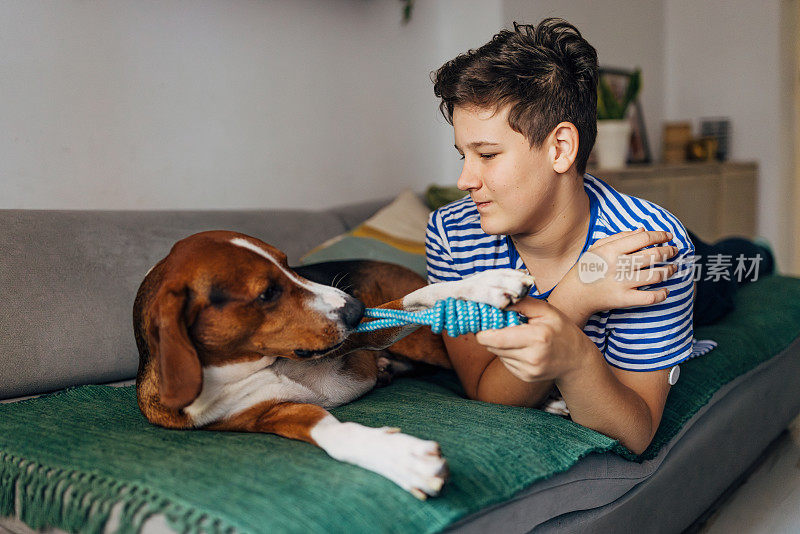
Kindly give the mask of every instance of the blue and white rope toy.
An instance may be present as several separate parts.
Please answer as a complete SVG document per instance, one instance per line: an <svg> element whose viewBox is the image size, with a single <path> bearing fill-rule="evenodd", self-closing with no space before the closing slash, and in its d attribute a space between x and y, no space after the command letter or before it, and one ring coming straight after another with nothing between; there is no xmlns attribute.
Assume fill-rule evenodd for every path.
<svg viewBox="0 0 800 534"><path fill-rule="evenodd" d="M514 311L504 311L485 303L449 298L445 300L440 300L431 308L415 312L409 312L401 310L374 308L367 308L363 317L376 318L380 320L360 323L354 332L366 332L410 324L425 325L430 326L433 333L439 334L445 329L450 337L455 337L468 333L475 333L482 330L503 328L522 324L524 317Z"/></svg>

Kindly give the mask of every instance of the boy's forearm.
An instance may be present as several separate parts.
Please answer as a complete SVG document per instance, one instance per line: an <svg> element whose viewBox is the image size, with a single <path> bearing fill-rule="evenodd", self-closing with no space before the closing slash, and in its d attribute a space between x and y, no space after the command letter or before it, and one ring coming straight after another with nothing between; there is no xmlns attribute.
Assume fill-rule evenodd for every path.
<svg viewBox="0 0 800 534"><path fill-rule="evenodd" d="M587 365L555 381L570 410L571 418L575 422L618 440L621 444L637 454L641 454L651 442L657 426L647 404L637 393L620 382L605 362L602 355L595 345L587 337Z"/></svg>
<svg viewBox="0 0 800 534"><path fill-rule="evenodd" d="M554 306L563 313L575 324L583 330L588 320L594 312L585 308L580 293L575 291L574 284L566 278L554 288L547 299L550 304Z"/></svg>
<svg viewBox="0 0 800 534"><path fill-rule="evenodd" d="M501 360L495 357L486 368L479 379L475 394L475 399L480 401L513 406L535 407L541 404L547 397L553 385L553 381L525 382L519 379L506 369Z"/></svg>
<svg viewBox="0 0 800 534"><path fill-rule="evenodd" d="M489 352L475 341L473 333L453 338L447 335L443 336L450 361L467 395L470 399L499 404L529 407L536 407L546 398L554 381L526 382L514 376L497 356Z"/></svg>

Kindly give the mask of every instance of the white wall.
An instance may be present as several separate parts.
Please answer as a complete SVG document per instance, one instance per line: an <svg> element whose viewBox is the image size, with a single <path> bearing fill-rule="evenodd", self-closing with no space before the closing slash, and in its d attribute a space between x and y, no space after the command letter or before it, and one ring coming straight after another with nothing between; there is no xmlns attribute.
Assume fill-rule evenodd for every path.
<svg viewBox="0 0 800 534"><path fill-rule="evenodd" d="M791 106L795 16L792 11L797 0L708 0L701 2L690 0L667 0L665 8L666 92L666 118L670 120L692 120L699 134L699 117L719 115L730 117L732 125L730 152L732 160L758 160L760 174L758 206L759 232L774 244L780 268L787 270L791 256L793 230L791 212L796 209L792 201L793 111Z"/></svg>
<svg viewBox="0 0 800 534"><path fill-rule="evenodd" d="M438 115L428 72L439 66L450 50L439 29L448 27L452 37L465 34L454 20L444 20L446 3L418 2L410 25L402 26L400 2L379 0L206 1L186 0L84 2L23 0L0 3L0 208L223 208L323 206L390 195L407 186L420 189L441 176L447 129ZM495 29L500 21L497 17L486 24Z"/></svg>

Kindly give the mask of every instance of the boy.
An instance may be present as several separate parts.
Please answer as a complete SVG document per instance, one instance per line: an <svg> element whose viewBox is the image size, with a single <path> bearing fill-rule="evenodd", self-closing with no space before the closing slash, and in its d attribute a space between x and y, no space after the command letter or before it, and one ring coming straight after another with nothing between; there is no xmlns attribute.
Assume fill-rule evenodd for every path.
<svg viewBox="0 0 800 534"><path fill-rule="evenodd" d="M441 111L454 128L455 146L465 163L457 186L470 195L432 213L425 238L429 283L457 279L491 268L526 268L537 280L530 296L512 307L530 319L521 326L445 339L448 354L467 394L476 400L534 407L557 385L574 421L616 439L636 454L645 451L658 427L669 388L669 371L692 353L693 245L681 223L667 211L647 201L623 195L584 171L596 134L597 54L575 27L560 19L546 19L536 26L514 24L514 31L501 30L488 44L461 55L442 66L433 76Z"/></svg>

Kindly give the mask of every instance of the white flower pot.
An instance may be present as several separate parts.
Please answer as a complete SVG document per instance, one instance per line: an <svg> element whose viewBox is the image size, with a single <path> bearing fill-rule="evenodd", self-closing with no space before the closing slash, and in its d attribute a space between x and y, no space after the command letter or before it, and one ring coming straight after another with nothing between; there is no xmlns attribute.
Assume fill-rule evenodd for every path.
<svg viewBox="0 0 800 534"><path fill-rule="evenodd" d="M594 149L597 151L598 166L603 169L617 169L625 167L630 143L631 125L628 120L599 120L597 123L597 136Z"/></svg>

